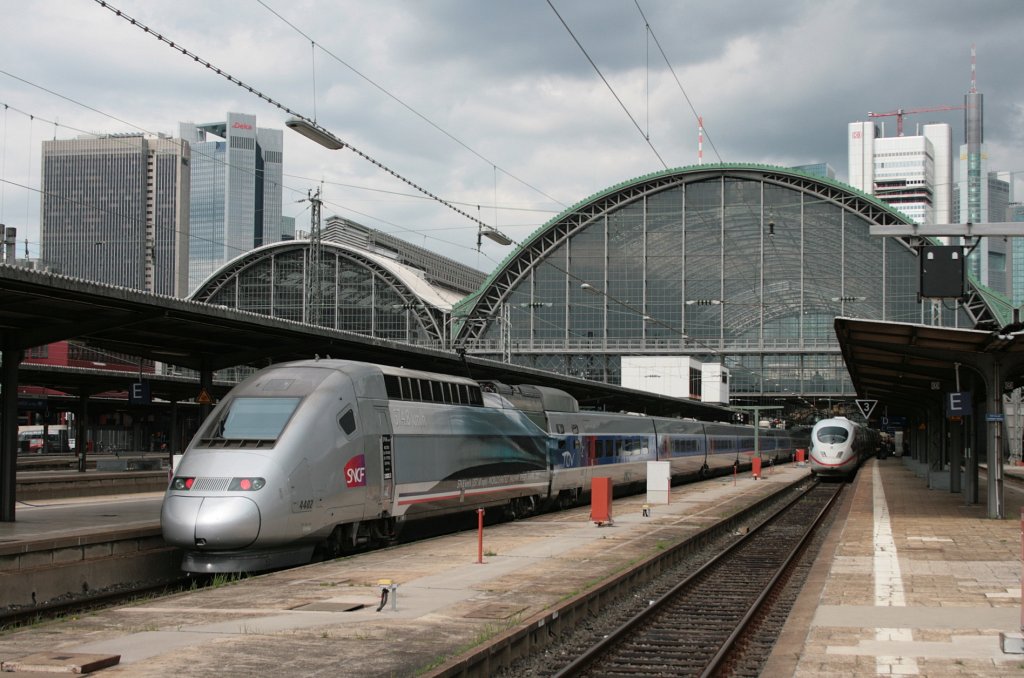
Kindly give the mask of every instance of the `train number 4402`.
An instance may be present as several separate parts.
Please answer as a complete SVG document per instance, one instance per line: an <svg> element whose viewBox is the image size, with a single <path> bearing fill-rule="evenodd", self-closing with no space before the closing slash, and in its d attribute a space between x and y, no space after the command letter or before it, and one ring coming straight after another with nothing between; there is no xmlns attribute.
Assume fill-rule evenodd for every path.
<svg viewBox="0 0 1024 678"><path fill-rule="evenodd" d="M293 505L295 507L295 511L300 512L311 511L313 507L313 499L306 499L295 502Z"/></svg>

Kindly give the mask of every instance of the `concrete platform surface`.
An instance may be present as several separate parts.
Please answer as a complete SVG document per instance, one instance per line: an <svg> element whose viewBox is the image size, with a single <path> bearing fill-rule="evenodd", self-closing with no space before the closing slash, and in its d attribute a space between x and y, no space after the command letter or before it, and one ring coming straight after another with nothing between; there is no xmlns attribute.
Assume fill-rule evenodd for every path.
<svg viewBox="0 0 1024 678"><path fill-rule="evenodd" d="M761 481L726 478L673 488L671 504L653 506L651 517L642 517L643 496L615 500L613 526L596 527L585 508L485 528L483 564L477 562L477 534L464 533L295 569L1 634L0 661L12 663L42 653L120 656L119 664L102 670L99 675L162 676L244 676L274 673L307 676L421 676L486 640L539 615L636 562L808 472L807 467L777 467ZM1006 483L1006 520L987 520L985 502L965 507L962 495L929 489L898 457L866 463L841 508L844 513L831 533L762 676L810 677L863 675L986 676L1024 675L1024 656L1003 653L999 634L1021 632L1021 508L1024 492ZM394 582L397 596L377 613L383 580Z"/></svg>
<svg viewBox="0 0 1024 678"><path fill-rule="evenodd" d="M826 676L1024 676L1024 654L1004 653L1000 634L1022 631L1021 582L1022 567L1021 520L1024 484L1004 483L1005 520L986 518L985 485L981 485L980 504L965 505L963 495L931 489L899 458L869 461L860 471L843 509L849 512L841 529L832 532L762 675L819 678Z"/></svg>
<svg viewBox="0 0 1024 678"><path fill-rule="evenodd" d="M643 517L644 495L614 500L614 525L599 527L590 521L588 507L485 528L482 563L478 563L477 533L450 535L325 563L316 564L55 622L0 634L0 660L15 665L19 659L40 654L121 656L118 665L102 670L101 675L160 676L247 676L274 673L303 676L420 676L486 640L552 608L559 603L747 505L808 474L808 469L790 466L773 468L762 480L722 478L674 488L669 505L652 505L650 517ZM397 584L396 596L378 613L382 579Z"/></svg>

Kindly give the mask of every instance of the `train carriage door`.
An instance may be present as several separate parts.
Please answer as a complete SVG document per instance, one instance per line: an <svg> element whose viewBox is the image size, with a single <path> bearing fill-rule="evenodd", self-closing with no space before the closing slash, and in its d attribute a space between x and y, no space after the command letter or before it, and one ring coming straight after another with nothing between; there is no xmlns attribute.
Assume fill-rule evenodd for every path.
<svg viewBox="0 0 1024 678"><path fill-rule="evenodd" d="M377 414L379 431L379 448L376 452L379 456L381 467L380 481L381 485L381 503L389 507L388 511L393 514L395 510L391 506L394 502L394 468L393 431L390 420L389 411L385 406L375 408Z"/></svg>

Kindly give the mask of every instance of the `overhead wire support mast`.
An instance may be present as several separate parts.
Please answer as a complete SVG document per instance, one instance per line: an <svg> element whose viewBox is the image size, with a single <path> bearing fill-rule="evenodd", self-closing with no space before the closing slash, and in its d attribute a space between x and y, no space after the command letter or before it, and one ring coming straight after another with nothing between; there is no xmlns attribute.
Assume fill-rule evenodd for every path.
<svg viewBox="0 0 1024 678"><path fill-rule="evenodd" d="M499 234L503 240L513 241L490 225L485 223L395 171L348 143L342 141L327 129L249 85L123 12L104 0L93 0L98 4L123 19L200 64L293 117L288 126L334 151L344 147L418 191L478 225L488 237L498 240L487 233ZM332 144L326 146L321 139Z"/></svg>
<svg viewBox="0 0 1024 678"><path fill-rule="evenodd" d="M321 211L322 201L320 197L320 189L318 188L315 193L310 190L308 200L311 205L311 225L308 254L306 283L306 316L305 320L307 324L320 325L320 313L322 301L322 269L321 265L322 251L321 226Z"/></svg>

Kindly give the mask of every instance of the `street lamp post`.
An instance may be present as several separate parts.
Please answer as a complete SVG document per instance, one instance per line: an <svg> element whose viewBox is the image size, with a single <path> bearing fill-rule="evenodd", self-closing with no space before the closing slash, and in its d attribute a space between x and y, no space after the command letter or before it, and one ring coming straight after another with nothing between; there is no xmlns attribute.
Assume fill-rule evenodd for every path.
<svg viewBox="0 0 1024 678"><path fill-rule="evenodd" d="M502 356L502 361L506 363L511 362L511 354L512 334L510 306L514 306L524 309L532 309L550 307L554 305L550 302L535 302L521 302L514 304L503 303L500 307L498 320L500 333L499 336L499 346Z"/></svg>

